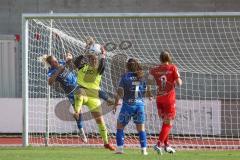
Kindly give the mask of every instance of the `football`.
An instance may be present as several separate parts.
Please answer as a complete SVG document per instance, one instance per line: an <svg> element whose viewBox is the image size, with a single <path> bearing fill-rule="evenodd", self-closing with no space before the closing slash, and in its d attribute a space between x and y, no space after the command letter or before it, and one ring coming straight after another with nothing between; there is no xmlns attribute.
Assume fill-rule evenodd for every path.
<svg viewBox="0 0 240 160"><path fill-rule="evenodd" d="M102 53L101 45L99 44L93 43L95 44L93 44L89 47L88 52L93 54L97 54L97 55Z"/></svg>

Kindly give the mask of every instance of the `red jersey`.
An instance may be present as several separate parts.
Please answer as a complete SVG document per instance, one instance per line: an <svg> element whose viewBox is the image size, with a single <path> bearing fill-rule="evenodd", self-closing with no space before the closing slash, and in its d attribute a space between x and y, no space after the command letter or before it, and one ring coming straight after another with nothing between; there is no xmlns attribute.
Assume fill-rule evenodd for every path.
<svg viewBox="0 0 240 160"><path fill-rule="evenodd" d="M158 103L167 104L174 104L176 100L175 85L176 80L180 77L177 67L175 65L171 64L165 65L167 64L162 64L160 65L155 67L151 69L150 68L150 73L154 78L157 84L158 88L157 97L157 101Z"/></svg>

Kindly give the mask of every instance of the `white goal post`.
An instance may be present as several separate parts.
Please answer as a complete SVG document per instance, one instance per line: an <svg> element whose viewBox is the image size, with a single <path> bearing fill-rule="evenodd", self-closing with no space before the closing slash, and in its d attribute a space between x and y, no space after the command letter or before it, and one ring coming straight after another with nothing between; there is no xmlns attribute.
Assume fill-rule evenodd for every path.
<svg viewBox="0 0 240 160"><path fill-rule="evenodd" d="M178 148L184 148L239 149L240 143L240 19L240 12L180 12L178 13L68 13L22 14L22 72L23 76L22 83L23 109L23 146L34 145L66 145L97 146L102 143L95 123L88 114L88 110L84 107L83 126L90 140L88 144L83 144L78 136L77 126L70 114L72 110L63 93L49 88L47 81L47 70L37 59L43 54L52 54L60 60L65 52L71 51L74 57L83 54L84 39L88 36L93 36L99 44L103 45L110 42L116 45L117 49L107 52L106 68L101 86L111 98L114 93L120 76L124 71L126 59L130 57L138 58L145 68L146 73L149 67L159 64L159 53L164 49L170 49L175 64L178 66L184 85L177 89L177 116L170 137L171 144ZM146 99L146 129L149 145L156 143L161 126L161 120L158 119L155 101L151 102ZM103 107L106 124L109 131L110 140L115 144L116 120L118 115L113 115L107 107ZM126 146L138 145L135 127L131 122L126 128ZM118 45L124 41L131 42L131 48L123 49Z"/></svg>

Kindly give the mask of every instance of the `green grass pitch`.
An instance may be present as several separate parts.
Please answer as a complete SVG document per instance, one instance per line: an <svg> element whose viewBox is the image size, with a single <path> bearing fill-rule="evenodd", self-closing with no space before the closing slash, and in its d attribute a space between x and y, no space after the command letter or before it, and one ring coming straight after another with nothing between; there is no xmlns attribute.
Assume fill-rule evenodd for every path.
<svg viewBox="0 0 240 160"><path fill-rule="evenodd" d="M139 151L140 150L134 149L129 149L125 150L125 154L121 155L115 155L114 153L104 149L90 148L81 148L73 147L75 148L65 147L50 147L46 148L42 147L30 147L26 148L16 147L0 147L0 160L67 160L124 160L240 160L240 151L206 151L202 150L202 151L197 150L187 151L178 151L175 155L164 154L163 156L159 156L154 152L150 149L148 150L149 154L148 156L142 156Z"/></svg>

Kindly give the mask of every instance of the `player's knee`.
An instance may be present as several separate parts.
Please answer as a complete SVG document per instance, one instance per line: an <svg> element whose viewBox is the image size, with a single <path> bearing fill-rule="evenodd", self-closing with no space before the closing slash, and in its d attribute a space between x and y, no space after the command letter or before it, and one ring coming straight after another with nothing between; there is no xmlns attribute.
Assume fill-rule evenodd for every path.
<svg viewBox="0 0 240 160"><path fill-rule="evenodd" d="M117 129L124 129L124 125L118 122L117 125Z"/></svg>
<svg viewBox="0 0 240 160"><path fill-rule="evenodd" d="M103 121L99 118L95 118L97 124L101 124L102 122Z"/></svg>
<svg viewBox="0 0 240 160"><path fill-rule="evenodd" d="M171 119L164 119L163 123L168 125L172 125L173 124L173 120Z"/></svg>
<svg viewBox="0 0 240 160"><path fill-rule="evenodd" d="M83 97L82 98L81 94L77 94L73 97L77 100L81 100Z"/></svg>
<svg viewBox="0 0 240 160"><path fill-rule="evenodd" d="M138 132L145 131L145 127L144 124L136 124L136 127Z"/></svg>
<svg viewBox="0 0 240 160"><path fill-rule="evenodd" d="M96 116L94 117L97 124L103 124L104 122L103 118L100 114L99 116Z"/></svg>

